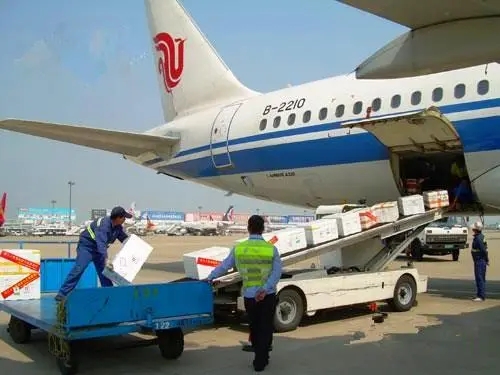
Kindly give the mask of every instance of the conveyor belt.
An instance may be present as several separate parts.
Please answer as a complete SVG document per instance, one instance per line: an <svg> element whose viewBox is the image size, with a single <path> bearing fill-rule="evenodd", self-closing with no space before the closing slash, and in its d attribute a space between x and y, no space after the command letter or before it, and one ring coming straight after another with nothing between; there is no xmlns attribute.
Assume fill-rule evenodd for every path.
<svg viewBox="0 0 500 375"><path fill-rule="evenodd" d="M394 222L380 225L352 235L336 239L317 246L310 247L293 252L285 254L281 257L283 266L289 266L327 253L335 249L342 248L376 237L383 239L402 233L407 232L435 221L441 219L446 212L448 208L436 208L421 214L404 217ZM216 281L221 283L216 285L216 288L224 287L239 282L241 279L238 272L234 272L217 278Z"/></svg>

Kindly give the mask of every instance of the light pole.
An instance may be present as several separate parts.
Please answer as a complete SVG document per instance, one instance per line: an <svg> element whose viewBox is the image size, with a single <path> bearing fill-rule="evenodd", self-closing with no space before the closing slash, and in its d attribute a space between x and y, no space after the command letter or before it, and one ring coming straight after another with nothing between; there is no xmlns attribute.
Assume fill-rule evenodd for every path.
<svg viewBox="0 0 500 375"><path fill-rule="evenodd" d="M201 214L202 206L198 206L198 221L201 221Z"/></svg>
<svg viewBox="0 0 500 375"><path fill-rule="evenodd" d="M68 181L69 189L69 215L68 213L69 219L69 227L67 228L71 229L71 216L72 198L72 186L76 185L74 181Z"/></svg>
<svg viewBox="0 0 500 375"><path fill-rule="evenodd" d="M52 210L51 216L52 218L51 222L54 222L55 220L55 208L56 200L51 200Z"/></svg>

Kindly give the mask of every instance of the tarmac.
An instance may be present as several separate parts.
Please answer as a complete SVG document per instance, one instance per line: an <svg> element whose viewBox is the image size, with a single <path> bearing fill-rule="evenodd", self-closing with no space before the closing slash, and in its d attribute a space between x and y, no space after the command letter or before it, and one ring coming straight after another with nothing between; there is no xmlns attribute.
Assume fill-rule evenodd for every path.
<svg viewBox="0 0 500 375"><path fill-rule="evenodd" d="M310 319L294 332L275 335L270 364L264 373L273 374L383 374L402 372L406 374L500 374L500 232L485 232L489 244L490 264L487 273L487 300L483 302L472 302L475 292L472 263L469 249L464 249L458 262L452 262L451 256L437 257L424 257L424 261L414 263L420 272L429 276L428 292L418 296L418 305L406 313L390 313L384 323L375 324L366 310L348 308L326 312ZM253 354L241 351L241 345L248 338L248 328L243 322L230 321L225 325L219 325L187 334L185 338L185 351L179 360L173 361L163 360L156 346L129 347L143 339L137 336L128 336L87 342L83 345L79 374L168 374L173 375L230 374L235 375L253 373L251 365ZM160 282L183 277L182 254L214 245L231 245L237 237L171 237L158 235L143 238L155 247L149 261L137 276L137 283ZM13 344L6 330L9 316L0 311L0 374L57 374L58 370L53 357L48 353L46 335L40 332L34 333L32 342L22 345ZM43 257L65 257L67 253L66 245L28 245L42 251ZM408 261L403 257L393 262L392 267L398 267ZM16 244L10 245L1 244L2 248L16 248ZM113 255L120 245L113 245L110 250ZM15 241L24 239L16 236ZM39 240L33 237L26 240Z"/></svg>

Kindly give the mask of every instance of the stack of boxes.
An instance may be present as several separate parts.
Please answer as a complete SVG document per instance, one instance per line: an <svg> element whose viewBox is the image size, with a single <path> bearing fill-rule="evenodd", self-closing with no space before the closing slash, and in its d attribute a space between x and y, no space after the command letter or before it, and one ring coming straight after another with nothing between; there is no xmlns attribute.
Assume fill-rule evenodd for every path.
<svg viewBox="0 0 500 375"><path fill-rule="evenodd" d="M41 260L40 251L36 250L24 250L14 249L10 250L4 249L0 249L0 300L20 300L39 299L41 294L40 271L40 264Z"/></svg>

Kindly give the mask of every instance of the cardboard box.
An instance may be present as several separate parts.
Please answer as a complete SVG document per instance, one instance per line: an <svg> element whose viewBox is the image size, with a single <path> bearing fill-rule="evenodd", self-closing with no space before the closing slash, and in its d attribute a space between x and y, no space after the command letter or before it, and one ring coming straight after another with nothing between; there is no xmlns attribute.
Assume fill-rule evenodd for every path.
<svg viewBox="0 0 500 375"><path fill-rule="evenodd" d="M398 220L400 215L399 212L397 201L393 201L391 202L387 202L374 205L371 208L372 213L375 215L379 223L390 223Z"/></svg>
<svg viewBox="0 0 500 375"><path fill-rule="evenodd" d="M423 197L424 196L416 194L418 195L413 195L401 197L398 198L398 208L401 215L405 216L421 214L425 213L425 209Z"/></svg>
<svg viewBox="0 0 500 375"><path fill-rule="evenodd" d="M366 230L371 228L378 224L379 222L377 216L372 212L371 208L363 208L354 210L355 211L359 214L360 218L360 222L362 230Z"/></svg>
<svg viewBox="0 0 500 375"><path fill-rule="evenodd" d="M306 223L301 225L305 231L306 241L308 246L316 245L330 241L332 241L338 238L338 229L336 221L332 220L319 220Z"/></svg>
<svg viewBox="0 0 500 375"><path fill-rule="evenodd" d="M39 250L0 249L0 300L23 300L40 299L41 290L40 271L40 266L41 258Z"/></svg>
<svg viewBox="0 0 500 375"><path fill-rule="evenodd" d="M139 271L147 260L153 249L153 247L139 237L134 234L132 234L116 255L112 262L112 270L105 268L103 274L118 285L124 285L132 283Z"/></svg>
<svg viewBox="0 0 500 375"><path fill-rule="evenodd" d="M307 248L307 243L305 231L304 227L296 227L294 228L288 228L276 231L271 232L263 233L263 238L270 243L274 245L277 249L280 255L282 255ZM248 240L248 237L247 237L234 241L237 243Z"/></svg>
<svg viewBox="0 0 500 375"><path fill-rule="evenodd" d="M231 249L227 247L212 247L204 249L184 254L183 257L184 269L186 277L200 280L207 278L210 273L229 255Z"/></svg>
<svg viewBox="0 0 500 375"><path fill-rule="evenodd" d="M449 200L448 191L444 190L437 190L433 191L428 191L423 193L424 204L426 207L431 209L436 208L446 207L449 206Z"/></svg>
<svg viewBox="0 0 500 375"><path fill-rule="evenodd" d="M325 220L335 220L337 225L338 231L340 237L344 237L353 234L358 233L362 231L361 225L361 221L359 213L354 210L345 213L329 215L324 216L322 219Z"/></svg>

